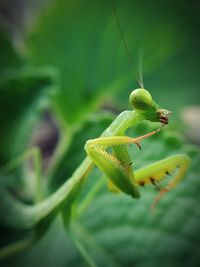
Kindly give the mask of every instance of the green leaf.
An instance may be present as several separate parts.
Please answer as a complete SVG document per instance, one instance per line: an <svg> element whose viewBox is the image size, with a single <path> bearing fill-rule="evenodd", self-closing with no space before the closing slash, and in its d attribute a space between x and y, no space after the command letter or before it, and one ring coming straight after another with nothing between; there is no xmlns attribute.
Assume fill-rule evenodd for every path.
<svg viewBox="0 0 200 267"><path fill-rule="evenodd" d="M36 115L41 107L45 105L45 100L47 97L50 88L53 87L56 89L55 85L56 79L56 74L53 69L45 68L37 68L25 67L18 70L12 69L5 70L0 80L0 111L1 128L0 137L1 141L0 152L0 162L2 163L9 159L10 159L22 152L26 145L28 135L30 139L30 130L37 117Z"/></svg>
<svg viewBox="0 0 200 267"><path fill-rule="evenodd" d="M133 161L133 165L136 169L156 161L170 155L178 153L189 153L192 158L192 165L180 184L173 190L167 193L160 201L153 212L149 209L157 193L150 186L141 190L141 198L136 201L124 195L114 194L102 190L92 202L90 207L86 210L79 222L87 233L93 240L100 247L110 255L110 259L113 258L117 260L118 266L160 266L162 261L162 266L198 266L200 259L198 251L200 246L200 232L199 221L200 217L199 208L199 203L200 199L198 190L199 186L199 163L200 155L196 149L182 144L180 138L176 137L176 133L166 134L164 130L160 136L155 136L143 142L141 152L132 148L134 156ZM96 246L93 250L90 248L90 254L97 266L103 266L99 260L95 255L96 251ZM135 133L131 135L137 136Z"/></svg>
<svg viewBox="0 0 200 267"><path fill-rule="evenodd" d="M198 55L200 39L198 33L199 18L196 4L192 4L185 1L168 1L163 4L159 1L116 1L116 7L123 32L131 54L128 60L113 12L112 1L82 1L78 0L73 2L65 1L55 1L41 18L35 30L28 38L28 43L30 50L30 60L38 65L49 64L57 67L61 73L62 81L62 89L55 99L58 113L65 122L74 123L90 111L96 107L95 103L108 95L114 95L120 91L120 102L127 103L127 96L132 88L137 87L135 76L138 69L138 59L141 50L142 55L145 86L151 90L157 101L175 111L187 103L197 103L198 87L200 82L198 73L199 67ZM131 66L128 64L130 58ZM177 100L175 94L179 96Z"/></svg>

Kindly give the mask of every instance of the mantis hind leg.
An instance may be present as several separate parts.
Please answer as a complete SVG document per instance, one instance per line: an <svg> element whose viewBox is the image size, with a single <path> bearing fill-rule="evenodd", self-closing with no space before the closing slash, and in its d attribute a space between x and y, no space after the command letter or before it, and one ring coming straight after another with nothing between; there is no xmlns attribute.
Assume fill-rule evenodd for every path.
<svg viewBox="0 0 200 267"><path fill-rule="evenodd" d="M190 163L190 158L186 155L182 154L178 154L178 155L171 156L155 163L140 169L135 172L135 180L137 185L143 186L148 184L152 184L160 190L160 191L157 196L156 196L152 205L152 209L157 204L162 196L167 192L176 186L177 184L182 178L189 167ZM166 178L171 178L170 180Z"/></svg>

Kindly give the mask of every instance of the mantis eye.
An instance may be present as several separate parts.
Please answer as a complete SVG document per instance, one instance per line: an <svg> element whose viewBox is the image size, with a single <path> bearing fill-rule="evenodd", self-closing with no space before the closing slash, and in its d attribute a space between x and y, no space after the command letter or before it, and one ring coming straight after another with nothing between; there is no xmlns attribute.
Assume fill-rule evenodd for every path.
<svg viewBox="0 0 200 267"><path fill-rule="evenodd" d="M138 89L133 90L131 94L130 95L129 100L130 106L134 108L135 109L145 110L151 107L152 107L153 103L154 103L150 93L147 90L140 88Z"/></svg>

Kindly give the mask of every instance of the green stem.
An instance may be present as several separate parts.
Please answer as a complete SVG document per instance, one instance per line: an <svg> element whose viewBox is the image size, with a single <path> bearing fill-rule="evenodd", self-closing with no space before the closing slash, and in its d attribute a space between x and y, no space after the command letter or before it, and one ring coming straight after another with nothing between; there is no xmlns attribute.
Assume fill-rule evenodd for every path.
<svg viewBox="0 0 200 267"><path fill-rule="evenodd" d="M4 174L4 173L8 173L17 167L23 162L27 160L29 158L33 157L35 159L38 155L38 153L40 153L38 148L37 147L33 147L31 148L24 153L18 157L10 161L0 168L0 172Z"/></svg>
<svg viewBox="0 0 200 267"><path fill-rule="evenodd" d="M74 173L71 178L64 183L58 190L46 199L38 204L34 205L28 205L23 203L7 192L6 188L0 188L0 194L2 199L0 203L0 216L1 222L5 223L8 226L18 229L31 229L37 225L40 221L46 217L57 208L60 204L66 200L72 190L80 183L81 183L88 174L91 169L93 165L92 161L88 158L86 158Z"/></svg>
<svg viewBox="0 0 200 267"><path fill-rule="evenodd" d="M44 199L44 189L42 175L41 158L41 153L39 148L36 148L33 156L35 173L35 203L38 203Z"/></svg>
<svg viewBox="0 0 200 267"><path fill-rule="evenodd" d="M12 160L6 164L2 167L1 166L0 172L3 174L7 174L11 172L12 170L16 168L23 163L23 162L29 160L27 159L32 159L33 164L34 178L34 187L35 185L34 192L34 199L35 203L37 203L41 201L44 197L44 188L43 179L41 179L42 172L41 163L41 152L39 148L37 147L31 147L31 148L21 155L13 160ZM30 183L30 181L31 180L27 179L25 180L26 184L27 182Z"/></svg>
<svg viewBox="0 0 200 267"><path fill-rule="evenodd" d="M94 186L89 192L85 198L83 200L80 205L79 205L75 214L75 217L78 217L87 209L91 202L102 187L105 183L105 181L102 176L102 178L99 179Z"/></svg>
<svg viewBox="0 0 200 267"><path fill-rule="evenodd" d="M89 252L87 251L85 247L80 240L80 238L76 238L74 234L72 239L78 250L84 259L88 264L91 267L98 267L94 261L91 257Z"/></svg>
<svg viewBox="0 0 200 267"><path fill-rule="evenodd" d="M2 260L6 258L10 257L28 248L34 244L35 243L35 239L33 238L26 238L28 239L24 239L11 244L0 249L0 260Z"/></svg>
<svg viewBox="0 0 200 267"><path fill-rule="evenodd" d="M61 160L69 148L69 147L71 143L73 134L72 130L68 127L68 128L61 131L61 136L58 144L51 160L47 169L45 173L45 176L48 177L48 183L51 183L53 178L54 178L57 168Z"/></svg>
<svg viewBox="0 0 200 267"><path fill-rule="evenodd" d="M68 232L69 233L72 240L75 244L83 257L88 264L93 267L102 266L117 267L118 265L116 261L109 252L108 252L94 239L92 234L85 229L83 225L78 221L72 221Z"/></svg>

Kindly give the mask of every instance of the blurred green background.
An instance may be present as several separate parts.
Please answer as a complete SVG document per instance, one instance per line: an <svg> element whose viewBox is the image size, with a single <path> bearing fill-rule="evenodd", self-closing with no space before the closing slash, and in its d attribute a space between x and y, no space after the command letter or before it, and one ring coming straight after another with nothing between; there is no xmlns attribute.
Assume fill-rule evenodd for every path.
<svg viewBox="0 0 200 267"><path fill-rule="evenodd" d="M145 88L150 91L157 103L173 112L169 128L159 138L144 142L143 154L134 153L136 168L172 154L185 152L192 156L193 164L190 171L182 184L175 190L167 195L153 215L149 212L149 206L155 193L144 190L141 200L132 200L123 195L116 196L108 192L106 187L101 190L91 205L79 219L73 222L70 230L63 226L61 218L57 217L44 237L30 249L2 262L2 266L94 266L161 266L199 266L200 262L200 216L199 199L199 159L198 148L199 140L200 94L200 36L199 32L200 22L200 2L196 0L142 1L137 0L115 1L120 23L131 55L127 55L113 9L112 1L85 0L63 1L48 0L38 1L28 0L6 1L0 0L0 88L1 92L0 103L1 130L0 135L0 163L2 164L12 159L33 145L40 145L43 153L43 165L47 176L51 181L49 191L55 191L73 172L85 156L83 147L86 140L97 136L109 125L113 118L111 112L116 114L128 108L128 96L132 90L139 87L136 77L142 55L143 74ZM20 178L21 171L17 170L8 181L30 202L32 192L25 181ZM18 239L21 234L7 229L3 226L1 232L1 246ZM88 182L88 189L102 176L95 168ZM147 131L149 126L143 125L129 134L135 135ZM82 247L92 259L88 263L84 258ZM188 141L183 141L184 134ZM0 186L4 186L3 178ZM57 149L51 154L57 144Z"/></svg>

